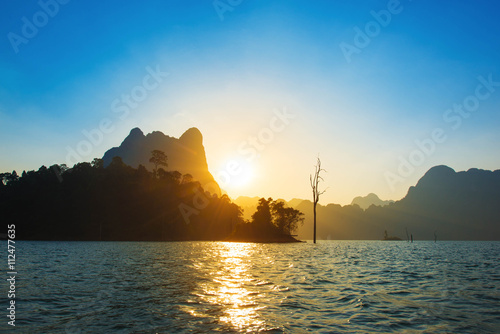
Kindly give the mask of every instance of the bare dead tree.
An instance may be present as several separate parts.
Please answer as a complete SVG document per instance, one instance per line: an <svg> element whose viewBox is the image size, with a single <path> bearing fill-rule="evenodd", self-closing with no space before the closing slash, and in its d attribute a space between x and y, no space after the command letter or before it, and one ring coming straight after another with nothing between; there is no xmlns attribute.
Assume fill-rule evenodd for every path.
<svg viewBox="0 0 500 334"><path fill-rule="evenodd" d="M312 188L313 196L313 202L314 224L314 231L313 233L314 243L316 243L316 207L319 200L320 195L324 194L326 191L326 189L322 191L319 190L319 180L324 181L320 174L322 171L326 172L326 170L322 169L321 166L321 161L319 157L317 159L317 163L315 167L315 170L314 175L310 175L310 183Z"/></svg>

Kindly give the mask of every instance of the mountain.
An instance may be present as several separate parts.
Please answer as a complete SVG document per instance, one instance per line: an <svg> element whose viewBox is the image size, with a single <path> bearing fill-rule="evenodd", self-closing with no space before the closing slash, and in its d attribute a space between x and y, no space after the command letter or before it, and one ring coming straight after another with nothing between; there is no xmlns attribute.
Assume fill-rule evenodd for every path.
<svg viewBox="0 0 500 334"><path fill-rule="evenodd" d="M293 199L287 202L288 206L295 208L296 207L301 204L304 200L302 199L293 198Z"/></svg>
<svg viewBox="0 0 500 334"><path fill-rule="evenodd" d="M103 158L104 166L108 166L111 162L113 157L117 156L121 157L124 163L132 167L136 168L141 164L150 170L153 170L153 164L149 162L152 150L159 150L164 152L167 156L168 167L164 169L171 171L178 171L184 174L191 174L193 178L201 183L202 187L211 192L220 195L221 190L209 171L201 132L196 128L190 128L178 139L164 134L159 131L155 131L146 135L138 128L134 128L124 140L119 147L114 147L105 152Z"/></svg>
<svg viewBox="0 0 500 334"><path fill-rule="evenodd" d="M450 238L463 239L496 240L500 239L500 170L491 171L472 168L467 171L455 172L452 168L445 166L437 166L432 168L420 179L415 187L410 187L407 195L394 206L395 210L406 212L417 220L423 220L422 225L439 229L450 236ZM422 219L422 214L425 214L426 219Z"/></svg>
<svg viewBox="0 0 500 334"><path fill-rule="evenodd" d="M243 209L243 218L249 220L253 214L257 209L258 204L260 197L239 196L239 197L232 201ZM289 201L281 199L277 199L277 200L285 203L289 207L295 208L305 200L295 198Z"/></svg>
<svg viewBox="0 0 500 334"><path fill-rule="evenodd" d="M257 197L239 196L233 202L243 208L246 207L251 207L255 206L256 207L260 198L261 197Z"/></svg>
<svg viewBox="0 0 500 334"><path fill-rule="evenodd" d="M390 200L386 201L380 199L376 194L372 193L371 193L366 196L362 197L360 196L356 197L352 200L351 205L357 205L362 209L364 210L368 208L372 205L379 206L384 206L394 202Z"/></svg>
<svg viewBox="0 0 500 334"><path fill-rule="evenodd" d="M237 205L240 206L243 210L243 218L247 220L250 220L252 215L256 210L258 205L259 197L238 196L240 197L236 198L233 202Z"/></svg>
<svg viewBox="0 0 500 334"><path fill-rule="evenodd" d="M406 230L417 240L433 240L435 233L438 240L500 240L500 170L492 171L474 169L458 172L447 166L436 166L427 171L415 186L411 187L404 198L383 207L371 206L365 210L356 205L340 206L332 203L326 206L317 205L317 239L366 239L379 240L383 238L385 229L391 235L406 239ZM300 239L312 239L312 202L304 201L295 208L305 213L306 218L304 226L299 228L298 233Z"/></svg>

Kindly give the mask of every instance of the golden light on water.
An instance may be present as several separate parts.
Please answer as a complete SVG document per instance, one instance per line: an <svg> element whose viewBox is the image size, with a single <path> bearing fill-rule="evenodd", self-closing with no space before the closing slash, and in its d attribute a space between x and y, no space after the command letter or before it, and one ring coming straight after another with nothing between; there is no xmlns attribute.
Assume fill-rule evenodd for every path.
<svg viewBox="0 0 500 334"><path fill-rule="evenodd" d="M214 273L213 282L217 283L217 289L210 291L206 291L208 296L212 296L207 301L224 306L224 315L220 317L220 321L227 323L238 329L258 326L263 322L258 320L256 312L259 308L253 298L257 292L249 289L248 284L252 279L250 274L251 258L253 251L252 245L240 243L224 243L219 254L223 268Z"/></svg>
<svg viewBox="0 0 500 334"><path fill-rule="evenodd" d="M255 250L255 245L242 243L220 243L211 256L219 258L219 266L213 270L207 272L208 282L198 284L198 291L197 295L203 303L208 303L217 309L216 316L218 317L217 322L226 324L230 327L236 329L244 329L259 328L265 323L259 317L257 311L264 307L257 304L256 299L259 292L251 288L255 285L254 279L251 274L251 258ZM191 314L198 317L203 316L211 316L208 314L201 314L191 309Z"/></svg>

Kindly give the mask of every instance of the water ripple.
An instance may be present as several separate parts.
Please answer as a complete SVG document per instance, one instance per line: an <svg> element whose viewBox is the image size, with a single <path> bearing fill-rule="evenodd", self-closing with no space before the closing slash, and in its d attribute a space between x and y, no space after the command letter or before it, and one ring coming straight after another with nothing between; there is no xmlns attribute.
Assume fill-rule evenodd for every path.
<svg viewBox="0 0 500 334"><path fill-rule="evenodd" d="M94 242L19 242L16 330L21 333L174 333L242 332L297 333L309 332L326 333L352 332L368 333L500 333L500 242L393 242L331 241L315 244L267 244L204 242L158 243Z"/></svg>

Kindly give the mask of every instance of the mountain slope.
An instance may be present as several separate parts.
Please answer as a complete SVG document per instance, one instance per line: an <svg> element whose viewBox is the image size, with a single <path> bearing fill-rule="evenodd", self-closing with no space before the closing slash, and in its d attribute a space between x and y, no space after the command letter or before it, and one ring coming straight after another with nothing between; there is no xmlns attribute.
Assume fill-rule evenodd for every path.
<svg viewBox="0 0 500 334"><path fill-rule="evenodd" d="M352 200L351 205L357 205L362 209L364 210L368 208L372 205L379 206L384 206L394 202L390 200L386 201L380 199L376 194L372 193L371 193L364 197L360 196L356 197Z"/></svg>
<svg viewBox="0 0 500 334"><path fill-rule="evenodd" d="M318 205L317 212L318 218L317 233L318 239L382 239L386 229L390 234L406 240L406 229L417 240L433 240L435 232L439 240L500 240L500 170L490 171L475 169L470 169L466 172L457 172L446 166L437 166L430 169L419 181L415 186L410 188L407 194L403 199L383 207L373 205L364 211L357 206L348 205L343 207L333 204L325 206ZM305 224L298 231L299 239L312 239L312 202L304 201L295 208L305 213L306 217Z"/></svg>
<svg viewBox="0 0 500 334"><path fill-rule="evenodd" d="M155 131L146 135L138 128L134 128L124 140L119 147L112 148L105 153L103 157L104 166L108 166L114 156L120 156L124 163L136 168L141 164L150 170L154 167L149 161L151 155L151 151L158 150L165 152L168 159L168 167L165 169L172 171L176 170L184 174L191 174L195 180L199 181L204 188L213 193L220 195L220 189L208 169L202 134L197 128L189 128L179 139L168 136L159 131Z"/></svg>

